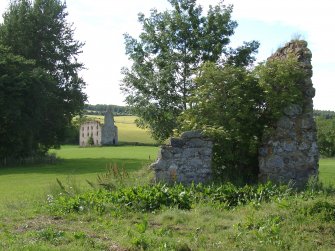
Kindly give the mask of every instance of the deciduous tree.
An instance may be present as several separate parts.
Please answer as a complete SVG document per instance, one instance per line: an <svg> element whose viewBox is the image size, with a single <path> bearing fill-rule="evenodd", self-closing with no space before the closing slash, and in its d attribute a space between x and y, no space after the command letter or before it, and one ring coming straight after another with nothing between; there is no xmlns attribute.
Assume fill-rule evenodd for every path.
<svg viewBox="0 0 335 251"><path fill-rule="evenodd" d="M0 45L0 138L0 159L11 157L23 157L33 155L42 152L46 150L45 145L40 145L45 121L49 106L57 101L53 94L55 87L55 82L46 71L36 66L35 62L31 60L27 60L20 56L17 56L10 52L8 48Z"/></svg>
<svg viewBox="0 0 335 251"><path fill-rule="evenodd" d="M237 23L231 20L232 7L221 4L210 7L207 15L203 15L202 7L197 5L195 0L168 0L173 9L162 12L153 9L149 17L139 13L139 21L144 29L137 40L128 34L125 35L126 52L133 65L129 68L124 68L122 72L124 76L122 86L123 91L127 96L125 101L132 107L135 114L139 116L138 124L142 127L149 128L154 138L159 140L163 140L170 136L177 125L177 118L181 112L191 107L188 99L195 86L194 77L201 64L207 61L216 62L220 59L230 64L239 65L249 64L252 59L252 53L258 49L258 42L247 43L235 50L227 47L230 41L229 37L234 33Z"/></svg>
<svg viewBox="0 0 335 251"><path fill-rule="evenodd" d="M45 150L53 146L58 146L63 138L65 129L75 114L79 113L83 106L87 96L82 92L85 85L83 79L79 76L79 72L84 66L77 61L78 56L84 43L74 40L74 30L67 20L66 4L59 0L36 0L32 2L28 0L17 0L11 2L7 10L3 15L3 22L0 26L0 44L10 49L12 55L18 55L28 60L32 60L34 67L41 70L48 75L49 82L32 83L31 87L37 85L40 87L30 90L34 92L34 98L24 104L30 109L37 109L32 120L38 121L38 131L34 131L32 139L35 147ZM19 92L16 94L23 99L29 98L25 93ZM23 114L25 110L18 109L17 114ZM15 81L10 81L5 84L15 84ZM6 75L6 72L2 72L2 76ZM30 123L24 126L31 127ZM46 98L48 102L42 102Z"/></svg>

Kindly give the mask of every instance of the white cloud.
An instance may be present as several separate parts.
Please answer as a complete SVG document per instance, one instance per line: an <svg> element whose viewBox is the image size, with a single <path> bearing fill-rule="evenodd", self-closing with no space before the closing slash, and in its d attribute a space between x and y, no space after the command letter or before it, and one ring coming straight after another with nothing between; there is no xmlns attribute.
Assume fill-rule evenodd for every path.
<svg viewBox="0 0 335 251"><path fill-rule="evenodd" d="M151 8L156 7L159 9L166 8L166 3L162 1L147 0L141 1L134 1L126 0L117 2L106 0L95 1L87 0L75 1L77 0L68 0L67 3L70 16L70 20L74 22L76 29L76 35L79 40L87 42L84 48L84 53L81 58L88 70L83 73L87 83L87 87L86 91L89 97L89 103L102 103L123 104L124 96L120 93L119 86L122 77L120 73L121 67L130 65L125 54L123 34L128 33L134 36L139 34L141 27L137 21L137 14L140 12L148 13Z"/></svg>
<svg viewBox="0 0 335 251"><path fill-rule="evenodd" d="M335 19L333 13L335 9L335 1L331 0L249 0L225 0L224 4L234 4L233 19L241 24L239 25L256 22L257 27L252 27L250 34L246 35L246 29L239 27L236 31L236 38L232 41L236 44L240 44L242 40L260 40L261 46L259 58L263 59L270 55L279 45L290 39L285 31L285 26L291 31L301 33L308 42L313 54L314 75L313 79L317 92L315 99L315 107L319 109L330 109L335 110L335 103L330 96L335 92L335 87L332 83L335 78L335 51L332 47L335 43L335 36L332 31L335 24ZM103 103L122 104L123 97L119 90L119 84L122 77L120 73L121 66L129 65L124 48L123 33L127 32L133 36L139 35L141 27L136 20L138 12L148 13L151 8L155 7L160 10L166 9L169 5L166 0L144 0L140 1L132 0L113 1L107 0L67 0L69 18L77 29L75 34L78 39L86 42L81 59L89 69L82 73L88 85L86 90L88 94L90 103ZM220 0L198 0L199 4L205 6L217 4ZM0 11L3 12L10 0L0 0ZM266 30L266 34L261 33ZM281 39L280 34L284 34Z"/></svg>

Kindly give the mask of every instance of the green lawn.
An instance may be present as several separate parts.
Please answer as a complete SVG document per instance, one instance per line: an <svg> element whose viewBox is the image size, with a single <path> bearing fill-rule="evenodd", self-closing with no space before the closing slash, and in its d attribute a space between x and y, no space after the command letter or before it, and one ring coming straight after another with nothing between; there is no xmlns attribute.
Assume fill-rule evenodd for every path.
<svg viewBox="0 0 335 251"><path fill-rule="evenodd" d="M52 190L56 185L56 177L64 182L71 184L75 184L79 187L88 187L86 180L95 181L98 173L105 172L106 165L116 163L120 167L124 167L129 171L138 170L157 157L158 147L146 146L127 146L103 147L81 148L77 146L64 146L59 150L50 150L63 159L56 164L52 165L39 165L16 167L0 168L0 204L10 200L25 199L29 199L35 197L45 196L47 192Z"/></svg>
<svg viewBox="0 0 335 251"><path fill-rule="evenodd" d="M319 173L320 171L319 177L322 182L327 185L327 184L331 184L335 185L335 158L330 158L326 159L320 159L319 164Z"/></svg>

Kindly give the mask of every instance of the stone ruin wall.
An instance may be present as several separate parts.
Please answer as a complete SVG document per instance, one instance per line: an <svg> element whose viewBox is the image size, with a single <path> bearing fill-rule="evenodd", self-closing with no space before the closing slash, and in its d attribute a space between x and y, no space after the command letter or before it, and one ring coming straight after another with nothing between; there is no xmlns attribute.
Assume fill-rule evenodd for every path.
<svg viewBox="0 0 335 251"><path fill-rule="evenodd" d="M201 132L197 131L189 131L183 133L180 138L171 138L170 144L161 146L157 161L150 166L155 170L156 181L171 183L176 182L180 182L186 184L203 182L202 183L210 181L212 176L211 166L212 156L212 149L213 145L211 141L201 135Z"/></svg>
<svg viewBox="0 0 335 251"><path fill-rule="evenodd" d="M276 126L270 136L263 140L263 143L259 150L259 167L260 171L259 176L260 181L273 180L271 181L287 183L291 181L298 187L306 184L311 176L318 176L318 155L316 127L313 115L313 103L312 99L315 94L311 78L312 76L312 67L311 63L312 53L307 47L307 42L303 41L293 41L288 43L271 56L268 60L276 58L282 59L287 58L290 53L296 56L306 72L306 79L301 83L296 83L303 92L304 96L303 105L288 105L284 112L285 115L280 118Z"/></svg>
<svg viewBox="0 0 335 251"><path fill-rule="evenodd" d="M311 80L312 75L311 52L307 47L306 41L292 41L287 44L270 57L268 60L276 58L285 58L292 54L296 56L306 72L306 79L301 83L296 83L304 93L304 98L303 105L288 105L284 111L284 115L278 121L270 135L263 139L262 145L259 150L259 180L263 182L270 180L276 182L285 183L292 182L298 187L305 185L311 176L318 176L318 152L316 134L316 127L313 115L313 103L312 99L316 93ZM199 131L190 131L182 134L180 138L171 138L170 144L161 146L158 159L151 167L154 169L156 176L156 181L169 182L167 183L180 182L188 184L193 182L197 183L210 181L212 174L211 168L212 150L213 145L211 141L203 137Z"/></svg>

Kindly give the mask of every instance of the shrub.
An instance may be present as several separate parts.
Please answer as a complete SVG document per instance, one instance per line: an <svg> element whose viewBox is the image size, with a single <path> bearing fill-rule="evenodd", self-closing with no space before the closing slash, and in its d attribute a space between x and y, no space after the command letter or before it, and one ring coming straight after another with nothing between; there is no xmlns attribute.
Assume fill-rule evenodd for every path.
<svg viewBox="0 0 335 251"><path fill-rule="evenodd" d="M173 186L169 186L165 184L147 185L142 186L126 187L111 191L101 189L96 191L92 191L76 195L72 195L68 193L62 193L55 197L49 197L48 202L49 209L55 213L65 214L73 212L79 213L89 211L94 211L100 213L111 211L129 211L127 210L150 212L162 209L164 207L176 207L180 209L189 210L196 203L207 203L215 205L219 205L224 208L229 209L250 203L258 203L267 202L278 198L282 198L290 195L290 189L286 186L279 186L268 183L257 186L253 186L247 185L243 187L237 187L230 183L220 185L204 185L202 184L187 186L178 183Z"/></svg>
<svg viewBox="0 0 335 251"><path fill-rule="evenodd" d="M335 221L335 204L330 203L326 201L317 201L310 206L304 208L303 210L305 215L308 216L317 217L324 221L328 222L331 221Z"/></svg>
<svg viewBox="0 0 335 251"><path fill-rule="evenodd" d="M201 130L214 141L213 157L213 168L217 177L223 180L227 179L231 181L240 180L241 183L249 183L257 180L258 168L258 150L262 139L271 129L283 113L284 108L290 104L302 104L302 94L297 85L305 78L305 73L300 64L293 55L286 59L276 60L269 60L253 69L228 65L219 65L212 63L205 63L202 68L196 80L196 87L189 98L191 105L190 109L186 110L179 118L181 126L180 131L191 130Z"/></svg>

